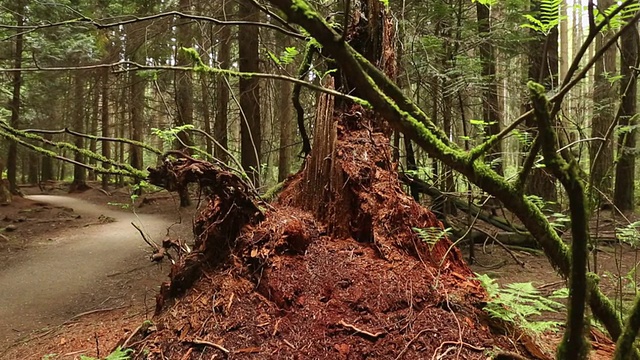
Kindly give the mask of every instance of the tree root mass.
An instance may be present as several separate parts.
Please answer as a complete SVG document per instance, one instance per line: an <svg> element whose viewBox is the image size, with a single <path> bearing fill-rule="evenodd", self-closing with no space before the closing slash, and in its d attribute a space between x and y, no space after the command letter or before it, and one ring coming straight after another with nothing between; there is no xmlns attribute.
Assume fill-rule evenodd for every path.
<svg viewBox="0 0 640 360"><path fill-rule="evenodd" d="M389 141L386 135L376 131L366 115L354 122L353 115L366 113L355 105L352 111L337 116L337 138L332 160L333 178L341 180L326 186L323 207L307 206L306 201L311 195L303 192L304 173L291 176L272 210L263 214L238 177L194 159L165 163L155 182L173 182L174 189L190 181L206 187L208 203L197 219L194 228L196 243L194 251L177 262L158 299L157 330L136 342L136 358L160 359L165 358L192 359L215 356L260 359L320 359L332 357L339 359L421 359L440 356L446 352L460 353L460 358L487 359L487 353L505 351L533 356L523 344L525 337L513 341L480 310L486 295L457 250L444 235L428 243L416 237L412 227L443 229L435 216L404 193L390 159ZM204 341L218 346L197 345Z"/></svg>

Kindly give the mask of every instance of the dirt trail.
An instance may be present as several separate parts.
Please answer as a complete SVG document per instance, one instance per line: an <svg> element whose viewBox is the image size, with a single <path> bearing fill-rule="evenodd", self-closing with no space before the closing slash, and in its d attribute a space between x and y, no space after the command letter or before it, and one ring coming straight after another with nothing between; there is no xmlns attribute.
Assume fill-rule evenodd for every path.
<svg viewBox="0 0 640 360"><path fill-rule="evenodd" d="M164 237L171 220L160 216L118 211L74 198L44 195L36 195L29 198L38 201L73 208L75 212L85 217L107 216L113 218L115 222L59 231L51 234L49 244L17 253L18 259L14 259L0 271L0 349L35 330L60 324L81 312L104 307L130 305L135 301L133 293L140 293L140 288L158 283L141 284L150 277L159 278L168 271L151 264L144 253L150 251L130 222L137 222L153 238L158 240ZM125 274L134 274L144 268L145 273L133 279Z"/></svg>

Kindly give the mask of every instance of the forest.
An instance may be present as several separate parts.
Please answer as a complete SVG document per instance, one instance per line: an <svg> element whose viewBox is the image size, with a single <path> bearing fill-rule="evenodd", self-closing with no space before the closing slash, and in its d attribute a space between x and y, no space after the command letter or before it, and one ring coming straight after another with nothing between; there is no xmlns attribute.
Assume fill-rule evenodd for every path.
<svg viewBox="0 0 640 360"><path fill-rule="evenodd" d="M150 194L171 193L180 208L192 209L191 239L166 238L157 245L138 230L153 251L152 260L171 263L169 273L155 296L155 314L122 337L107 358L146 359L254 358L261 359L446 359L552 359L639 359L640 295L636 290L640 232L636 161L640 1L521 0L292 0L60 1L0 0L0 74L2 78L0 116L0 202L8 207L24 198L26 185L41 191L62 184L70 195L96 190L107 196L123 190L134 204ZM522 254L535 253L562 278L557 291L544 295L531 285L543 276L531 269L528 285L499 283L477 270L487 258L487 242L499 246L505 259L528 271ZM547 312L561 314L554 325L537 320ZM610 344L605 356L600 353L603 341ZM10 236L5 226L1 240Z"/></svg>

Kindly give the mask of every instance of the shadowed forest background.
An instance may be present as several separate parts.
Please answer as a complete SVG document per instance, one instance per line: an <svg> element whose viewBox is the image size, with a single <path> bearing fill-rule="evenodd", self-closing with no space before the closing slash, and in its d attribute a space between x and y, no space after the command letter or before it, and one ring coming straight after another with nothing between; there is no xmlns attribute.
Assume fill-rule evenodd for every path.
<svg viewBox="0 0 640 360"><path fill-rule="evenodd" d="M196 358L196 351L257 355L261 358L320 357L361 358L442 358L449 353L476 358L587 358L592 340L595 355L601 338L610 338L608 357L623 359L640 357L634 342L640 326L640 303L636 288L640 220L637 215L637 73L640 68L637 1L566 2L561 0L305 1L280 0L43 2L21 0L0 2L0 105L0 203L8 204L22 196L25 184L37 185L41 191L64 182L72 194L98 187L105 194L129 188L133 202L162 188L177 194L181 208L198 203L192 245L168 240L155 249L159 260L171 251L175 261L158 296L155 321L164 325L149 332L137 329L126 340L136 358ZM521 257L532 252L567 280L545 295L528 282L498 285L486 275L473 274L486 261L527 267ZM276 325L271 333L247 329L246 339L218 341L249 318ZM211 329L204 309L213 307L230 319L227 325ZM229 303L198 303L201 294L213 292ZM296 339L298 346L277 341L280 331ZM488 242L501 249L503 258L487 255ZM428 331L442 332L442 340L425 340ZM408 281L413 285L406 300L399 295ZM547 310L556 318L534 318ZM559 334L548 346L548 334ZM352 263L354 250L362 259ZM529 281L541 275L533 270Z"/></svg>

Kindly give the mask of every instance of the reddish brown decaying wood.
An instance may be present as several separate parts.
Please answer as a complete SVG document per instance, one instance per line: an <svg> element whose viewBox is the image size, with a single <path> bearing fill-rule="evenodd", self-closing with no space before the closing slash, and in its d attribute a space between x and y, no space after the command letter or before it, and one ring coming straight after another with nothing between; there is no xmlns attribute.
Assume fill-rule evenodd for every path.
<svg viewBox="0 0 640 360"><path fill-rule="evenodd" d="M478 310L486 295L459 253L445 236L429 244L420 240L413 231L413 227L442 229L442 225L432 213L418 204L402 190L391 156L388 128L383 119L357 105L334 102L332 98L322 94L317 113L314 150L303 171L289 178L273 209L262 217L249 192L238 179L208 164L191 159L169 164L151 175L167 188L179 189L189 182L198 182L208 188L208 204L195 223L196 251L172 268L172 282L164 288L162 299L177 295L172 290L184 290L204 274L171 309L156 316L158 330L137 345L137 354L147 353L146 359L183 358L192 359L222 355L221 350L205 347L194 348L187 340L196 338L220 346L238 358L250 348L252 359L323 358L350 359L424 359L439 349L454 347L460 358L486 358L475 349L498 348L531 356L521 342L493 332L485 314ZM353 42L372 38L372 32L381 33L363 53L390 74L394 72L391 23L376 0L366 0L369 22L355 22L350 25L347 39ZM353 19L364 19L356 10ZM436 329L424 336L424 329ZM376 336L353 336L371 333Z"/></svg>

